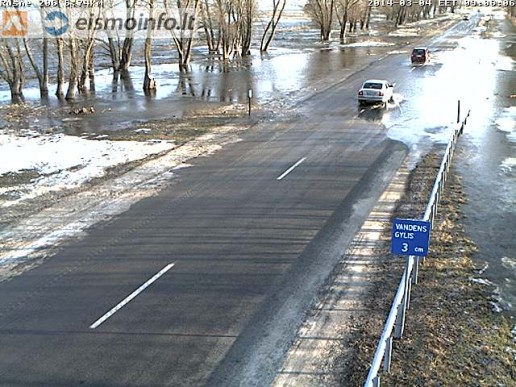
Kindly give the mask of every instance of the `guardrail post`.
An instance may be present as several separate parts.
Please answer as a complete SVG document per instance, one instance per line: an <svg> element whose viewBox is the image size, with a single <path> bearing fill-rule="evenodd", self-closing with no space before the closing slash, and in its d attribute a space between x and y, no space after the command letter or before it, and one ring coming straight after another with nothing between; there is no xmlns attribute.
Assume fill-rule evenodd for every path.
<svg viewBox="0 0 516 387"><path fill-rule="evenodd" d="M461 108L460 104L460 100L458 100L457 115L457 123L461 122L460 121L460 109L461 111L460 107Z"/></svg>
<svg viewBox="0 0 516 387"><path fill-rule="evenodd" d="M386 347L384 357L384 371L388 373L390 373L391 360L392 354L392 347L393 339L391 335L386 341Z"/></svg>
<svg viewBox="0 0 516 387"><path fill-rule="evenodd" d="M416 257L415 260L414 270L412 278L412 284L417 284L418 276L418 271L419 267L420 259L419 257Z"/></svg>
<svg viewBox="0 0 516 387"><path fill-rule="evenodd" d="M407 308L408 302L409 280L409 274L408 272L410 255L406 261L406 265L404 275L404 285L402 302L398 308L395 322L394 327L394 338L401 338L403 334L404 328L405 316Z"/></svg>
<svg viewBox="0 0 516 387"><path fill-rule="evenodd" d="M406 310L409 310L410 308L411 294L411 290L412 282L410 277L409 280L407 283L406 300Z"/></svg>
<svg viewBox="0 0 516 387"><path fill-rule="evenodd" d="M404 328L405 312L405 301L406 295L404 295L403 300L400 305L398 309L394 327L394 337L398 339L402 337Z"/></svg>

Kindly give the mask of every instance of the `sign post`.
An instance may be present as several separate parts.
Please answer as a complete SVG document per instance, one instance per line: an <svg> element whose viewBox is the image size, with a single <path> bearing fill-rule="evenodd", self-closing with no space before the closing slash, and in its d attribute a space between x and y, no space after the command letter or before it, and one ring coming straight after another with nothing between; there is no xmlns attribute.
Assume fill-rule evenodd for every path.
<svg viewBox="0 0 516 387"><path fill-rule="evenodd" d="M416 220L395 218L393 221L391 245L391 253L397 255L403 255L426 256L428 252L431 225L429 221Z"/></svg>
<svg viewBox="0 0 516 387"><path fill-rule="evenodd" d="M253 95L253 91L254 90L250 89L248 91L248 115L251 116L251 102Z"/></svg>
<svg viewBox="0 0 516 387"><path fill-rule="evenodd" d="M399 255L406 255L407 257L405 272L404 294L402 303L403 307L399 309L396 317L394 337L399 338L403 335L405 316L406 311L409 307L410 301L410 287L409 274L410 260L415 258L416 272L417 274L417 259L413 256L426 256L428 253L429 240L431 227L431 223L427 221L394 218L392 229L391 250L392 254ZM416 280L415 276L412 280Z"/></svg>

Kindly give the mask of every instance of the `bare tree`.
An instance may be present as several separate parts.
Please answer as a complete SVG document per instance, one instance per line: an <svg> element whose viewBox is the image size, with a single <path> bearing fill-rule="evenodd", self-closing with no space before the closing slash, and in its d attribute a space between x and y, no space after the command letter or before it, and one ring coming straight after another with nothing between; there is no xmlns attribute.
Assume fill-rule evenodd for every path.
<svg viewBox="0 0 516 387"><path fill-rule="evenodd" d="M126 36L124 39L123 44L120 50L120 59L119 68L122 77L127 76L131 61L132 57L133 41L133 36ZM134 18L136 7L136 0L125 0L126 10L126 14L127 18Z"/></svg>
<svg viewBox="0 0 516 387"><path fill-rule="evenodd" d="M81 74L80 75L78 84L78 88L81 93L87 92L86 82L89 80L89 88L92 93L95 89L94 76L95 76L94 71L94 37L90 36L85 42L81 42L84 44L84 48L82 60Z"/></svg>
<svg viewBox="0 0 516 387"><path fill-rule="evenodd" d="M358 1L354 2L348 11L348 16L349 32L357 33L357 25L359 24L361 29L364 29L365 24L365 20L367 16L367 4L363 1Z"/></svg>
<svg viewBox="0 0 516 387"><path fill-rule="evenodd" d="M128 71L131 63L132 57L134 39L132 34L128 34L122 40L117 33L110 32L107 37L107 41L102 44L106 48L111 61L111 66L113 70L113 81L118 83L119 76L123 78L128 76ZM134 19L135 16L137 0L125 0L126 20ZM112 0L108 0L107 7L103 11L103 17L112 17L111 10L119 4Z"/></svg>
<svg viewBox="0 0 516 387"><path fill-rule="evenodd" d="M222 56L224 60L228 60L235 54L245 56L250 54L250 50L252 39L252 28L254 19L256 15L256 4L255 0L215 0L215 10L218 17L218 25L220 33Z"/></svg>
<svg viewBox="0 0 516 387"><path fill-rule="evenodd" d="M87 86L86 84L89 79L89 88L92 93L95 89L94 76L95 76L94 47L96 31L95 29L87 30L87 37L80 40L78 45L82 51L82 56L80 60L81 64L80 63L81 68L80 75L78 81L78 90L82 93L87 93ZM99 7L95 16L99 17L101 13L101 8Z"/></svg>
<svg viewBox="0 0 516 387"><path fill-rule="evenodd" d="M237 21L239 26L239 41L241 49L240 54L244 56L250 55L250 49L252 41L252 29L253 23L256 13L256 4L254 0L240 0L238 10L240 11L238 17Z"/></svg>
<svg viewBox="0 0 516 387"><path fill-rule="evenodd" d="M341 41L344 41L345 37L346 30L346 26L348 22L350 14L352 13L354 8L362 1L360 0L338 0L335 4L336 14L337 19L340 27L339 32L339 37Z"/></svg>
<svg viewBox="0 0 516 387"><path fill-rule="evenodd" d="M371 15L372 10L372 6L371 3L368 3L367 7L366 14L365 28L368 29L369 29L370 25Z"/></svg>
<svg viewBox="0 0 516 387"><path fill-rule="evenodd" d="M214 4L209 2L209 0L202 0L200 4L200 8L202 24L202 27L204 31L208 48L210 54L217 53L219 52L221 41L220 27L215 16L211 8L215 8Z"/></svg>
<svg viewBox="0 0 516 387"><path fill-rule="evenodd" d="M28 39L24 38L23 41L25 49L27 56L36 75L38 79L40 94L41 97L44 98L48 97L48 38L44 37L42 40L42 46L41 50L42 58L42 63L40 67L35 58L30 47Z"/></svg>
<svg viewBox="0 0 516 387"><path fill-rule="evenodd" d="M272 14L262 35L260 46L260 51L263 52L267 51L269 46L274 38L275 32L283 12L286 5L286 0L273 0L273 7Z"/></svg>
<svg viewBox="0 0 516 387"><path fill-rule="evenodd" d="M24 46L27 56L34 71L38 80L40 92L40 97L44 98L48 97L48 72L49 68L48 61L48 46L49 41L47 37L43 37L41 40L37 39L31 39L31 42L26 38L23 39ZM34 43L33 46L36 46L38 49L41 48L41 63L38 62L33 54L30 43ZM46 16L45 8L40 8L40 16L42 23ZM41 44L35 43L36 42L41 42Z"/></svg>
<svg viewBox="0 0 516 387"><path fill-rule="evenodd" d="M320 30L320 37L321 41L329 41L332 27L333 20L334 4L334 0L308 0L308 1L304 8L305 13L307 14L318 27Z"/></svg>
<svg viewBox="0 0 516 387"><path fill-rule="evenodd" d="M178 54L180 71L188 71L191 58L193 43L194 23L199 6L199 0L177 0L177 15L178 23L182 24L178 32L172 31L172 39L175 45ZM167 10L169 8L165 2Z"/></svg>
<svg viewBox="0 0 516 387"><path fill-rule="evenodd" d="M64 72L64 40L60 37L56 37L56 48L58 61L57 68L57 84L55 96L59 99L64 98L64 85L65 81Z"/></svg>
<svg viewBox="0 0 516 387"><path fill-rule="evenodd" d="M19 38L13 39L1 39L0 54L0 77L6 81L9 86L11 97L11 101L14 103L21 103L24 99L23 95L24 71Z"/></svg>
<svg viewBox="0 0 516 387"><path fill-rule="evenodd" d="M238 38L238 26L235 19L236 12L236 5L234 0L215 0L215 3L218 16L218 23L220 31L222 54L223 60L229 60L237 44Z"/></svg>
<svg viewBox="0 0 516 387"><path fill-rule="evenodd" d="M76 93L78 89L79 79L79 67L80 69L78 50L78 39L73 36L69 39L69 43L70 63L70 69L68 82L68 86L65 99L67 100L71 100L75 99Z"/></svg>
<svg viewBox="0 0 516 387"><path fill-rule="evenodd" d="M143 89L145 94L149 95L153 94L156 88L156 84L154 78L151 77L152 71L152 62L151 58L152 46L152 30L148 29L144 44L144 51L145 71L143 83ZM148 15L149 20L153 19L154 13L154 0L149 0L148 3L149 10Z"/></svg>
<svg viewBox="0 0 516 387"><path fill-rule="evenodd" d="M393 6L396 10L395 27L396 27L404 23L405 22L406 14L407 14L406 7L398 5Z"/></svg>
<svg viewBox="0 0 516 387"><path fill-rule="evenodd" d="M447 7L441 7L438 0L423 0L420 2L412 2L411 6L406 3L393 4L392 6L385 6L378 8L382 13L386 15L387 20L392 22L392 23L395 28L407 21L418 21L418 20L431 18L440 13L446 11Z"/></svg>

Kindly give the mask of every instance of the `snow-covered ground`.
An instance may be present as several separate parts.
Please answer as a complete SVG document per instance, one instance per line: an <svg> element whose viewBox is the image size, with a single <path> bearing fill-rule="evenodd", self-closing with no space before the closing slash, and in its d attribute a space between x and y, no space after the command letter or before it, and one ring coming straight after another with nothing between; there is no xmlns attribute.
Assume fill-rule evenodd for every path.
<svg viewBox="0 0 516 387"><path fill-rule="evenodd" d="M157 141L139 142L129 141L90 140L61 134L43 135L34 131L24 131L22 136L7 134L0 134L0 175L25 171L31 171L40 176L24 184L4 187L0 187L0 198L10 198L0 200L0 206L5 207L55 191L78 188L87 181L104 176L107 168L145 158L151 155L170 150L174 147L173 143Z"/></svg>

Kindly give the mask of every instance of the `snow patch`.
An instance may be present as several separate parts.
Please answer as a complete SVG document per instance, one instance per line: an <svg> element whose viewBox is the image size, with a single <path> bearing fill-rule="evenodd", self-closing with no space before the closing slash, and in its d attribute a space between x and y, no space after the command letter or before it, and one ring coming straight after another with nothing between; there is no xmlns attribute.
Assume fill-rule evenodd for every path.
<svg viewBox="0 0 516 387"><path fill-rule="evenodd" d="M363 42L359 42L346 44L342 44L341 47L379 47L392 46L396 44L392 43L379 41L365 41Z"/></svg>
<svg viewBox="0 0 516 387"><path fill-rule="evenodd" d="M13 197L13 193L16 199L0 201L0 205L4 207L54 191L77 188L85 182L94 178L102 177L108 168L121 164L143 159L151 155L173 149L174 144L159 141L147 143L130 141L95 141L61 134L41 136L37 137L32 135L23 137L16 136L12 134L0 134L0 175L9 173L15 174L25 170L33 171L40 176L21 186L9 186L0 188L0 195Z"/></svg>
<svg viewBox="0 0 516 387"><path fill-rule="evenodd" d="M502 257L501 261L503 267L509 270L516 271L516 258L506 257ZM516 162L516 159L515 160Z"/></svg>
<svg viewBox="0 0 516 387"><path fill-rule="evenodd" d="M500 167L501 170L505 175L512 176L516 170L516 158L514 157L510 157L505 159L501 162Z"/></svg>
<svg viewBox="0 0 516 387"><path fill-rule="evenodd" d="M516 126L515 122L516 116L516 106L510 106L512 107L505 108L498 119L494 122L499 130L506 133L506 136L509 141L516 144Z"/></svg>

